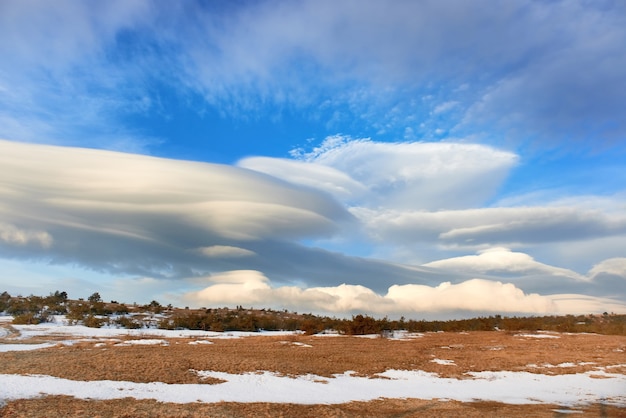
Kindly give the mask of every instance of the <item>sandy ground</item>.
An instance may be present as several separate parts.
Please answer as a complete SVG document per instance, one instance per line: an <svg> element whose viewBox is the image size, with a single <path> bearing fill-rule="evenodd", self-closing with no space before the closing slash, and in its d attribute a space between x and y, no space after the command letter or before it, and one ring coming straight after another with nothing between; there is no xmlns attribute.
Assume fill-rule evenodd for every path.
<svg viewBox="0 0 626 418"><path fill-rule="evenodd" d="M6 374L41 374L75 380L120 380L137 382L192 383L214 384L219 380L203 379L190 370L207 370L236 373L264 370L291 376L310 374L329 377L352 370L363 376L371 376L389 369L418 370L437 373L443 377L467 378L464 374L471 371L522 371L545 374L559 374L589 372L605 370L626 375L626 336L608 336L592 334L534 334L499 332L429 333L406 340L339 336L330 337L304 336L251 337L238 339L156 338L145 335L146 345L137 344L137 337L117 338L88 338L67 346L58 339L53 347L31 351L12 351L0 353L0 371ZM171 404L129 398L121 400L99 401L79 400L64 396L49 396L44 398L8 402L0 411L2 417L79 416L125 417L161 416L184 417L208 416L217 417L262 416L332 417L374 416L419 417L465 416L469 417L502 416L546 417L571 416L626 417L626 409L608 405L589 405L576 407L574 412L555 405L511 405L489 402L466 402L408 399L390 399L325 406L320 398L320 405L271 404L267 403ZM34 341L15 340L16 332L6 325L0 343L28 343L50 341L49 337Z"/></svg>

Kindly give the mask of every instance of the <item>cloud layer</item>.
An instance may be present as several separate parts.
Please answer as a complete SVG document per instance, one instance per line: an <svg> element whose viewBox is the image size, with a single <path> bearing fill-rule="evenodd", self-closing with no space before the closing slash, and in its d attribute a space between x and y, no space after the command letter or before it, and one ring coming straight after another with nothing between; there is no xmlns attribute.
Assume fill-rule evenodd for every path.
<svg viewBox="0 0 626 418"><path fill-rule="evenodd" d="M494 312L525 313L550 313L572 308L571 299L583 298L577 312L602 305L625 280L623 257L599 261L586 275L540 262L525 253L494 247L483 236L492 224L508 226L505 236L521 245L531 233L515 224L545 223L537 227L549 236L548 242L622 235L617 214L558 208L510 208L427 210L432 205L444 207L451 190L473 194L465 189L479 179L489 177L492 185L499 183L516 157L482 145L409 143L394 145L345 138L307 157L307 161L263 158L244 159L238 167L164 159L106 151L0 141L0 166L5 174L0 185L0 247L5 257L46 260L53 264L75 264L88 269L142 281L184 303L204 305L251 304L337 314L365 311L376 314L411 315ZM441 242L446 248L456 230L474 238L469 247L488 245L476 255L447 258L413 265L350 255L349 248L359 239L375 248L392 244L406 248L414 242ZM332 242L339 235L346 253L316 247L315 242ZM570 221L577 233L556 236L555 217L559 226ZM375 155L384 155L376 166L363 164ZM412 200L422 210L405 209ZM411 165L422 156L428 164ZM581 232L580 223L587 221L590 228ZM432 201L422 204L420 196L427 196ZM176 296L176 288L191 290ZM460 239L457 246L469 246ZM542 241L535 236L530 243Z"/></svg>
<svg viewBox="0 0 626 418"><path fill-rule="evenodd" d="M274 178L234 167L158 159L149 157L93 150L22 144L0 141L0 164L3 170L0 211L3 221L0 237L6 254L20 255L39 248L39 255L54 261L80 262L95 268L119 272L128 270L143 274L175 275L198 264L199 260L220 257L228 259L235 253L239 256L252 256L255 252L244 248L247 242L293 240L331 235L341 223L350 221L351 215L325 194L311 190L304 190Z"/></svg>

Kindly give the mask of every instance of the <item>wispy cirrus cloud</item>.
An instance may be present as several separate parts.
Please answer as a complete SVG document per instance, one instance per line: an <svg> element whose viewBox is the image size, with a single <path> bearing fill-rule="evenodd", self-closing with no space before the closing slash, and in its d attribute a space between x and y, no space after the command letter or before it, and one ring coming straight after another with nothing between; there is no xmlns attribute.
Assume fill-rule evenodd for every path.
<svg viewBox="0 0 626 418"><path fill-rule="evenodd" d="M147 151L162 139L153 133L134 130L127 115L149 111L168 117L176 105L190 112L206 113L208 109L235 119L279 117L285 109L339 132L349 130L361 135L378 135L390 140L406 135L435 140L451 136L476 137L494 144L506 136L508 143L519 144L534 138L538 144L618 144L626 132L619 110L626 99L623 89L626 61L621 47L626 40L623 7L617 2L594 4L580 1L518 4L466 3L462 1L424 2L397 2L391 7L374 2L347 2L309 1L294 3L267 1L237 5L188 3L177 5L140 0L124 2L108 2L91 7L81 3L3 2L0 20L0 51L5 58L0 66L2 137L22 140L77 144L82 133L95 126L99 128L91 143L99 147ZM48 109L63 109L53 118Z"/></svg>

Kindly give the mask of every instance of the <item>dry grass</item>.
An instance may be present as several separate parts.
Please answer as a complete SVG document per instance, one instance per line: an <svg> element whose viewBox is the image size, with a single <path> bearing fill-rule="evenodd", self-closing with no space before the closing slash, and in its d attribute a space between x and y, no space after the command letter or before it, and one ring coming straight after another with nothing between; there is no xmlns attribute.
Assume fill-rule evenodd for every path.
<svg viewBox="0 0 626 418"><path fill-rule="evenodd" d="M578 412L572 415L561 412L564 408L553 405L514 405L491 402L464 403L453 401L446 401L410 399L384 399L367 402L354 402L337 405L311 405L256 403L175 404L146 400L139 401L132 398L102 401L85 401L63 396L56 396L37 399L9 402L5 408L0 410L0 417L12 418L65 417L105 417L128 418L157 417L186 418L204 417L221 418L248 417L292 417L305 418L360 417L366 418L383 417L405 418L416 417L465 417L469 418L510 417L540 418L555 417L626 417L626 410L604 405L592 405L573 409Z"/></svg>
<svg viewBox="0 0 626 418"><path fill-rule="evenodd" d="M472 332L468 333L435 333L407 341L401 341L378 338L373 339L354 337L252 337L240 339L213 340L212 345L190 345L187 339L171 339L168 346L153 345L120 347L111 342L98 346L103 341L84 342L68 347L62 345L44 350L0 353L0 368L4 373L43 374L75 380L123 380L136 382L203 383L191 370L205 370L238 373L266 370L285 375L315 374L328 377L350 370L369 376L389 369L420 370L437 373L446 377L461 377L468 371L493 371L504 370L556 374L582 372L609 365L626 364L626 337L589 334L562 335L554 339L539 339L519 337L514 334L499 332ZM451 360L455 365L441 365L431 361L435 359ZM611 368L614 373L626 373L626 366ZM573 367L544 367L563 363L575 363Z"/></svg>
<svg viewBox="0 0 626 418"><path fill-rule="evenodd" d="M190 345L191 339L168 339L169 346L116 346L115 340L92 339L69 347L61 345L44 350L0 353L0 371L12 374L42 374L75 380L111 380L141 382L190 383L218 383L199 379L191 370L206 370L237 373L265 370L287 375L315 374L328 377L351 370L367 377L389 369L420 370L438 373L442 376L464 378L463 374L470 371L525 371L550 374L576 373L619 364L623 365L609 371L626 374L626 336L614 336L583 334L559 334L559 338L541 339L521 337L505 332L471 332L467 333L432 333L416 339L401 341L381 338L292 336L288 337L253 337L238 339L214 339L210 345ZM229 403L180 405L130 399L103 401L88 401L59 396L9 402L0 412L2 417L31 417L50 416L50 411L64 411L56 416L145 417L149 416L188 417L204 416L217 417L261 416L335 417L378 416L412 417L427 416L464 416L471 417L500 416L549 417L560 416L555 405L509 405L487 402L469 403L392 399L336 405L246 404ZM626 409L600 405L584 407L584 416L626 416ZM442 365L432 362L433 358L451 360L455 365ZM575 363L573 367L547 367L563 363Z"/></svg>

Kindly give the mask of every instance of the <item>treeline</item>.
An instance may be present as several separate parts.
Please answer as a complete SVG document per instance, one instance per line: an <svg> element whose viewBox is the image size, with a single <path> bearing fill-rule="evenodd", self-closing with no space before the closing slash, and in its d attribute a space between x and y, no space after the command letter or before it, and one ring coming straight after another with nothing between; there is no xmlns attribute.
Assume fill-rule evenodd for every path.
<svg viewBox="0 0 626 418"><path fill-rule="evenodd" d="M0 293L0 311L12 315L16 324L36 324L52 320L54 315L64 315L70 324L81 324L92 327L113 326L125 328L138 328L155 327L165 329L186 329L222 332L227 331L244 331L277 330L294 331L299 330L309 334L332 331L347 335L384 334L402 330L412 332L510 331L532 331L581 332L626 335L626 315L617 314L514 317L492 316L458 320L436 321L376 318L365 315L355 315L347 319L267 309L246 309L240 306L234 309L225 308L201 309L180 309L154 301L146 305L128 305L114 301L104 302L98 293L94 293L86 300L69 300L66 292L57 291L47 296L12 297L6 292Z"/></svg>

